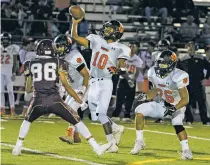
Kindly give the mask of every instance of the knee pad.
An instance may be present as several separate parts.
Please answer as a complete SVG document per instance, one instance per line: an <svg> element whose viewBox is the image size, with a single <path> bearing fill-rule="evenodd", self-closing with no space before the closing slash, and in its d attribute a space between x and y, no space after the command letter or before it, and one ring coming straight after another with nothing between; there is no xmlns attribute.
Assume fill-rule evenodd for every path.
<svg viewBox="0 0 210 165"><path fill-rule="evenodd" d="M178 134L184 130L186 129L182 126L184 125L174 125L174 128L176 132L176 134Z"/></svg>
<svg viewBox="0 0 210 165"><path fill-rule="evenodd" d="M104 113L99 113L98 116L98 120L102 123L100 124L104 124L108 122L109 122L108 116Z"/></svg>

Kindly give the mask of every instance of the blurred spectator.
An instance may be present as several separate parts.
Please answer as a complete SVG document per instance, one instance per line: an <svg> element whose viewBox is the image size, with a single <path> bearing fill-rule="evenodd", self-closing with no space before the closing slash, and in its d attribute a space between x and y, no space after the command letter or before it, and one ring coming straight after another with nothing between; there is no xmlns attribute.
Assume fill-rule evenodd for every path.
<svg viewBox="0 0 210 165"><path fill-rule="evenodd" d="M173 43L175 41L180 41L180 36L177 30L173 25L173 16L172 18L171 16L167 18L167 26L165 26L164 31L164 38L170 41L170 43Z"/></svg>
<svg viewBox="0 0 210 165"><path fill-rule="evenodd" d="M1 19L1 31L10 32L10 33L14 32L15 29L19 27L18 22L17 20L3 20ZM13 12L11 6L7 5L5 5L4 8L5 9L1 11L1 18L5 19L17 19L18 17L17 18L17 13Z"/></svg>
<svg viewBox="0 0 210 165"><path fill-rule="evenodd" d="M48 19L52 21L48 21L47 24L47 29L48 35L49 37L53 37L53 38L57 36L58 34L59 36L59 31L57 27L56 20L57 22L57 19L53 19L52 16L51 14L48 18Z"/></svg>
<svg viewBox="0 0 210 165"><path fill-rule="evenodd" d="M195 7L193 0L172 0L172 6L169 6L169 9L168 9L172 15L175 19L174 23L175 22L181 23L182 22L181 17L186 17L190 14L194 16L196 24L198 25L199 23L199 16L198 12Z"/></svg>
<svg viewBox="0 0 210 165"><path fill-rule="evenodd" d="M199 30L198 26L195 22L194 24L194 17L192 15L188 15L187 17L187 21L181 25L180 30L180 34L184 41L190 41L194 40L194 42L198 34L198 30Z"/></svg>
<svg viewBox="0 0 210 165"><path fill-rule="evenodd" d="M86 37L88 34L88 23L86 19L84 18L80 23L78 26L78 34L81 36Z"/></svg>
<svg viewBox="0 0 210 165"><path fill-rule="evenodd" d="M166 7L167 7L168 0L143 0L143 5L145 9L145 13L147 21L150 23L151 21L151 17L152 13L154 15L161 16L162 20L162 23L165 23L168 15L168 11Z"/></svg>
<svg viewBox="0 0 210 165"><path fill-rule="evenodd" d="M189 54L180 59L178 63L177 67L185 71L189 74L189 83L188 90L190 98L189 99L189 103L188 105L185 113L186 117L186 121L188 124L192 124L193 120L192 109L196 104L197 101L198 103L200 115L201 120L204 125L209 125L210 121L207 116L207 110L204 90L202 85L202 81L209 78L210 74L210 64L206 59L206 58L199 54L195 53L196 48L196 44L194 42L190 42L186 45ZM203 74L205 69L207 74Z"/></svg>
<svg viewBox="0 0 210 165"><path fill-rule="evenodd" d="M66 9L61 10L57 16L58 21L66 21L66 24L65 22L63 23L60 22L58 28L60 32L64 34L68 29L69 31L69 23L67 23L71 20L70 17L71 17L68 12L68 8L64 8Z"/></svg>
<svg viewBox="0 0 210 165"><path fill-rule="evenodd" d="M206 59L210 62L210 44L208 45L206 45L205 50L206 55Z"/></svg>
<svg viewBox="0 0 210 165"><path fill-rule="evenodd" d="M210 44L210 16L208 16L204 25L203 30L203 36L205 44Z"/></svg>

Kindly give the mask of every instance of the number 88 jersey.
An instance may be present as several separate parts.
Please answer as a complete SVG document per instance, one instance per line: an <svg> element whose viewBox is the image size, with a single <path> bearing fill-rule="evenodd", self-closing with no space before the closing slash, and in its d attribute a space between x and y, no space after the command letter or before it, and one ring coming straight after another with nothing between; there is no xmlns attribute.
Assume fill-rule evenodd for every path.
<svg viewBox="0 0 210 165"><path fill-rule="evenodd" d="M155 72L154 67L153 67L148 70L148 77L149 81L153 83L153 85L157 88L158 92L158 95L164 100L173 105L175 105L181 100L178 89L186 87L189 85L189 75L184 71L177 68L176 68L164 78L161 78L157 77Z"/></svg>
<svg viewBox="0 0 210 165"><path fill-rule="evenodd" d="M111 67L117 67L117 60L121 58L128 59L130 56L130 48L123 44L116 42L109 43L100 36L98 35L90 34L87 38L89 41L90 45L90 49L92 49L91 65L90 74L92 77L99 78L111 78L112 76L112 74L110 74L107 68Z"/></svg>
<svg viewBox="0 0 210 165"><path fill-rule="evenodd" d="M24 64L24 72L25 76L27 76L31 75L32 77L33 85L35 93L35 96L40 94L40 95L44 94L42 95L48 94L46 95L53 94L59 94L59 89L58 85L59 81L59 76L58 71L61 70L65 71L67 74L68 69L68 65L67 65L66 61L65 61L61 59L48 57L46 56L41 56L38 58L34 59L30 61L26 61Z"/></svg>

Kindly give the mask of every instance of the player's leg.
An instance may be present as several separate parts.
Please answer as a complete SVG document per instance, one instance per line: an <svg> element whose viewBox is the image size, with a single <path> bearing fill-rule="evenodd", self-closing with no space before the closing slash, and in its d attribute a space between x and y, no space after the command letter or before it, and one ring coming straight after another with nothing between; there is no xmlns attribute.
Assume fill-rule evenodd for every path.
<svg viewBox="0 0 210 165"><path fill-rule="evenodd" d="M27 114L24 120L21 125L18 138L15 146L12 152L13 155L20 155L21 153L21 149L23 145L24 140L28 133L32 122L41 116L46 113L46 112L42 106L40 104L39 106L39 101L36 101L32 100L30 106L29 106Z"/></svg>
<svg viewBox="0 0 210 165"><path fill-rule="evenodd" d="M12 83L11 76L13 76L9 74L5 77L6 79L6 85L8 93L10 106L10 110L11 116L14 116L15 114L14 98L13 85L13 81Z"/></svg>
<svg viewBox="0 0 210 165"><path fill-rule="evenodd" d="M184 127L183 128L183 124L184 114L185 108L178 110L173 114L172 119L172 125L173 125L176 132L177 136L180 141L180 142L182 149L182 157L180 158L185 159L192 159L192 153L189 147L187 133Z"/></svg>
<svg viewBox="0 0 210 165"><path fill-rule="evenodd" d="M131 154L138 154L141 150L145 148L144 138L143 137L144 121L144 117L148 116L149 117L162 117L164 113L163 104L161 107L160 103L156 103L155 101L151 101L153 102L144 103L140 105L135 109L136 115L135 121L136 125L136 141L134 147L131 152Z"/></svg>
<svg viewBox="0 0 210 165"><path fill-rule="evenodd" d="M1 101L0 105L1 109L1 115L4 115L5 113L5 94L4 96L5 88L5 79L3 74L1 74L1 87L0 91L1 97Z"/></svg>
<svg viewBox="0 0 210 165"><path fill-rule="evenodd" d="M55 101L57 102L48 108L50 113L53 113L59 116L68 122L72 124L77 128L79 133L86 139L93 148L96 154L100 156L101 155L107 150L111 147L112 143L108 143L104 145L101 145L101 146L97 143L88 129L82 121L80 121L80 118L77 113L73 110L66 104L61 100L59 101Z"/></svg>

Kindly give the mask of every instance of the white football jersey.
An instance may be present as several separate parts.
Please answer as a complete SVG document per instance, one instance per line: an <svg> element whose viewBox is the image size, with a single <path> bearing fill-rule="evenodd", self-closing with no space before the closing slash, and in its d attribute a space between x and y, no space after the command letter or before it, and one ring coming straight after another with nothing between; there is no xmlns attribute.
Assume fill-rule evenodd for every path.
<svg viewBox="0 0 210 165"><path fill-rule="evenodd" d="M143 62L140 57L135 54L126 61L125 62L126 67L127 69L127 73L129 76L129 77L134 79L135 77L136 72L136 68L142 68L143 64ZM123 78L121 75L120 78Z"/></svg>
<svg viewBox="0 0 210 165"><path fill-rule="evenodd" d="M173 105L176 105L180 100L181 99L179 94L178 89L186 87L188 84L189 86L189 75L184 71L177 68L176 68L166 77L162 79L162 78L157 77L155 72L154 67L153 67L148 70L148 78L158 90L158 93L161 98L169 103Z"/></svg>
<svg viewBox="0 0 210 165"><path fill-rule="evenodd" d="M13 58L14 55L18 55L19 49L20 49L18 45L12 44L10 45L5 48L1 45L1 49L0 47L1 51L1 72L7 73L8 71L11 72L12 70L14 61Z"/></svg>
<svg viewBox="0 0 210 165"><path fill-rule="evenodd" d="M77 69L80 65L85 64L86 68L87 68L86 62L85 61L83 57L79 51L75 49L74 49L70 51L70 53L65 56L65 60L68 62L69 66L69 71L68 71L70 78L70 80L72 84L72 88L75 89L80 88L78 87L82 86L83 80L83 78L77 70Z"/></svg>
<svg viewBox="0 0 210 165"><path fill-rule="evenodd" d="M93 34L90 34L87 38L90 42L90 47L92 50L91 65L90 63L91 68L90 71L90 75L95 78L103 78L101 77L107 78L111 78L112 76L108 70L107 68L112 67L110 66L117 67L117 60L121 58L128 59L130 59L129 58L131 51L129 47L123 44L117 42L107 43L108 42L101 37L101 36Z"/></svg>

